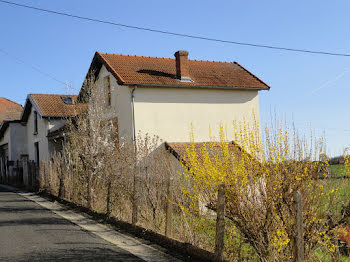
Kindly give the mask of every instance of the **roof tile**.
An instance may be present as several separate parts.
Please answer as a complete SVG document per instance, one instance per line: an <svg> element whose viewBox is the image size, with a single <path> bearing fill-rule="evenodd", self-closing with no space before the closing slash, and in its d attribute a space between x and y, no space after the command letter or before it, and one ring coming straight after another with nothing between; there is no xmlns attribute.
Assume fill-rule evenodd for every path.
<svg viewBox="0 0 350 262"><path fill-rule="evenodd" d="M22 105L19 104L7 99L3 97L0 97L0 124L5 120L19 120L21 115L22 109Z"/></svg>
<svg viewBox="0 0 350 262"><path fill-rule="evenodd" d="M175 59L167 58L148 57L101 53L97 52L95 57L101 60L114 75L122 84L146 84L160 86L164 85L190 87L212 87L235 88L269 89L269 86L236 62L223 62L188 60L190 76L193 82L181 82L176 77L176 64Z"/></svg>
<svg viewBox="0 0 350 262"><path fill-rule="evenodd" d="M64 95L42 94L30 94L29 96L39 111L40 115L44 117L68 117L75 116L83 112L87 109L87 104L83 103L77 103L77 95ZM74 101L74 104L65 104L61 97L72 97Z"/></svg>
<svg viewBox="0 0 350 262"><path fill-rule="evenodd" d="M183 160L188 165L190 164L188 158L188 153L192 153L194 149L194 151L196 156L199 163L203 163L204 160L203 149L208 153L213 161L215 161L215 157L212 157L217 153L223 152L223 144L219 142L197 142L195 143L166 143L166 148L171 152L180 160ZM226 142L224 147L228 146L227 147L228 152L240 155L242 151L241 147L236 144L237 143L231 142Z"/></svg>

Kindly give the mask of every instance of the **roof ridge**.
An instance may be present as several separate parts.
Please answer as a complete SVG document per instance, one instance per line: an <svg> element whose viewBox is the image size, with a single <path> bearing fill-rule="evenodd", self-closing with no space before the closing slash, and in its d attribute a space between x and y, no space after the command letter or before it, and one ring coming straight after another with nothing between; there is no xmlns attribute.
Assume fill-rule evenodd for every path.
<svg viewBox="0 0 350 262"><path fill-rule="evenodd" d="M125 54L109 53L104 53L96 51L101 54L102 54L118 56L132 57L149 58L161 59L170 60L175 60L175 58L167 57L148 56L140 55ZM226 61L222 61L210 60L192 59L188 59L188 61L205 62L220 63L224 63L229 64L234 62Z"/></svg>
<svg viewBox="0 0 350 262"><path fill-rule="evenodd" d="M27 95L45 95L60 96L79 96L75 94L51 94L37 93L31 93Z"/></svg>
<svg viewBox="0 0 350 262"><path fill-rule="evenodd" d="M175 60L175 58L165 57L149 56L138 55L124 54L108 53L102 53L97 51L98 53L108 55L121 56L130 57L134 57L149 58L164 59L168 59Z"/></svg>
<svg viewBox="0 0 350 262"><path fill-rule="evenodd" d="M209 60L205 60L191 59L187 59L190 61L203 62L218 63L230 64L233 62L227 61L221 61Z"/></svg>
<svg viewBox="0 0 350 262"><path fill-rule="evenodd" d="M173 77L175 69L175 58L156 57L125 54L105 53L101 53L97 51L89 70L94 66L99 70L103 64L107 69L116 79L119 85L130 85L169 86L178 87L182 86L191 87L214 88L235 89L239 89L270 90L269 86L259 78L236 62L228 61L215 61L188 59L189 69L193 82L179 82Z"/></svg>

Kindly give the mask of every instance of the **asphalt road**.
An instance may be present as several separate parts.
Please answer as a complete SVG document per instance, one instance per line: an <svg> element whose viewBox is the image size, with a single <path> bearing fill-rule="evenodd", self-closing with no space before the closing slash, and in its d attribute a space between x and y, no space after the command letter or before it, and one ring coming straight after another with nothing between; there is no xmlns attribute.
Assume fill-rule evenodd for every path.
<svg viewBox="0 0 350 262"><path fill-rule="evenodd" d="M134 262L143 260L124 250L100 238L50 211L31 201L9 190L0 187L0 261L119 261Z"/></svg>

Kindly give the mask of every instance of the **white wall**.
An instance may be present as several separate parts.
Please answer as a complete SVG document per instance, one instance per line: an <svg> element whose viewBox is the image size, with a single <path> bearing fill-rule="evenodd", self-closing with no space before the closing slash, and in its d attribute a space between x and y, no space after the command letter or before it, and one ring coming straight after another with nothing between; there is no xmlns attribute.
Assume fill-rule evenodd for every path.
<svg viewBox="0 0 350 262"><path fill-rule="evenodd" d="M10 159L15 161L20 160L21 155L23 155L27 154L27 143L26 130L26 126L24 126L19 123L10 123L9 125L10 135L11 147L10 145L11 150L10 155Z"/></svg>
<svg viewBox="0 0 350 262"><path fill-rule="evenodd" d="M47 136L49 130L53 131L63 126L66 120L52 119L50 120L45 118L41 118L38 113L38 130L37 134L34 134L34 107L32 107L31 112L28 118L26 128L27 136L27 140L29 160L35 160L35 143L38 142L39 144L39 161L46 161L50 159L52 152L50 152L49 147Z"/></svg>
<svg viewBox="0 0 350 262"><path fill-rule="evenodd" d="M3 136L0 140L0 146L2 146L8 144L8 152L9 160L11 160L10 157L10 132L9 128L7 128Z"/></svg>
<svg viewBox="0 0 350 262"><path fill-rule="evenodd" d="M64 120L55 119L49 121L48 119L40 118L38 113L38 133L34 135L34 107L32 107L26 126L24 126L19 123L10 123L8 128L7 128L3 137L0 141L0 146L8 143L9 156L9 160L20 160L21 155L28 155L30 160L35 160L35 148L34 143L39 141L39 156L40 160L48 160L50 156L51 152L49 150L47 135L49 130L52 131L57 129L63 126L65 122Z"/></svg>
<svg viewBox="0 0 350 262"><path fill-rule="evenodd" d="M234 120L244 120L249 123L253 124L254 116L259 122L259 106L258 91L254 90L232 90L171 88L137 87L135 94L135 120L136 134L140 131L144 134L147 133L158 136L164 141L173 142L188 142L191 131L191 124L193 125L196 141L208 141L210 128L213 135L218 135L220 124L227 126L228 134L228 139L233 139L232 128L232 124ZM119 125L119 135L128 139L132 139L132 126L131 93L132 87L119 86L116 80L103 65L96 81L97 90L101 95L105 119L110 119L117 116ZM110 75L111 83L111 107L106 107L105 102L104 77Z"/></svg>
<svg viewBox="0 0 350 262"><path fill-rule="evenodd" d="M112 74L103 66L102 67L96 81L96 86L99 94L101 94L101 105L103 108L105 120L111 119L118 116L118 122L119 138L125 138L129 140L132 138L132 128L131 105L131 89L123 86L119 86L116 80ZM105 94L103 78L110 75L111 91L111 106L109 107L106 106Z"/></svg>
<svg viewBox="0 0 350 262"><path fill-rule="evenodd" d="M7 152L8 160L13 161L15 161L20 160L20 156L25 154L27 153L26 140L26 128L19 123L9 123L9 125L0 141L0 146L7 144ZM9 175L12 176L13 174L13 170L14 166L10 166L8 169Z"/></svg>
<svg viewBox="0 0 350 262"><path fill-rule="evenodd" d="M48 155L48 150L47 133L48 125L46 120L41 118L38 112L38 114L37 120L38 118L38 130L37 134L34 134L34 110L35 112L34 106L32 106L30 114L27 121L27 136L28 150L29 160L35 160L35 148L34 144L35 142L39 142L39 160L45 160L47 155Z"/></svg>
<svg viewBox="0 0 350 262"><path fill-rule="evenodd" d="M234 120L243 120L253 124L254 114L259 121L259 110L258 91L221 90L209 89L191 89L138 87L135 93L135 124L137 132L140 130L144 133L159 136L162 140L170 142L190 142L191 124L194 126L195 141L209 141L209 129L214 136L218 136L220 124L226 126L228 131L228 139L233 139L232 124Z"/></svg>

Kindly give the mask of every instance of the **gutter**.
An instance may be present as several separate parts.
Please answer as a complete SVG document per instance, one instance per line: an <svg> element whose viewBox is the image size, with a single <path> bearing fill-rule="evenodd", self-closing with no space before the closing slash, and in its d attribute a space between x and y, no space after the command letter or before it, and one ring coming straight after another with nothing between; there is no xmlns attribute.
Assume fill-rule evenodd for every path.
<svg viewBox="0 0 350 262"><path fill-rule="evenodd" d="M224 86L209 86L189 85L176 85L156 84L128 83L124 83L121 85L134 86L154 87L168 87L179 88L200 89L214 89L233 90L256 90L260 91L261 90L270 90L270 87L265 88L251 87L244 87Z"/></svg>

